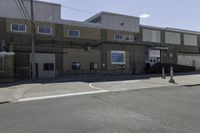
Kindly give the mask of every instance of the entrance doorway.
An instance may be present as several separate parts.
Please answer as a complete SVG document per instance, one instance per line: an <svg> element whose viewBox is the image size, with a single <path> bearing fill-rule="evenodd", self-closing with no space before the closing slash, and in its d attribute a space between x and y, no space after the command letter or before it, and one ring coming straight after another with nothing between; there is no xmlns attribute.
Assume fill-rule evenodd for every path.
<svg viewBox="0 0 200 133"><path fill-rule="evenodd" d="M156 65L154 64L160 63L160 58L154 57L149 57L149 61L148 59L150 66Z"/></svg>
<svg viewBox="0 0 200 133"><path fill-rule="evenodd" d="M148 61L150 65L151 66L152 66L156 64L162 62L160 61L161 57L160 59L161 55L159 54L161 54L160 50L153 49L149 49L149 54Z"/></svg>

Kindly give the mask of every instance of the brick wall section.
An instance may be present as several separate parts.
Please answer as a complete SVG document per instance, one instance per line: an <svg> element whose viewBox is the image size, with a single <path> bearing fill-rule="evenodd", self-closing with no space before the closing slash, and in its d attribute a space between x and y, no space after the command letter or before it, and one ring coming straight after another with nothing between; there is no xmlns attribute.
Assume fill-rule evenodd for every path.
<svg viewBox="0 0 200 133"><path fill-rule="evenodd" d="M63 64L64 73L67 73L72 70L71 63L74 62L80 62L81 64L81 70L90 70L90 63L95 62L97 63L99 68L100 68L101 64L101 54L99 49L92 49L88 51L87 51L84 49L79 49L67 48L69 49L64 49Z"/></svg>
<svg viewBox="0 0 200 133"><path fill-rule="evenodd" d="M69 37L68 34L68 30L71 29L76 30L80 30L80 37L78 38L83 39L87 39L96 40L100 40L101 38L101 30L99 29L85 27L81 27L75 26L64 25L63 30L63 36L65 37Z"/></svg>
<svg viewBox="0 0 200 133"><path fill-rule="evenodd" d="M6 56L4 56L4 78L13 78L14 76L14 56L8 55Z"/></svg>

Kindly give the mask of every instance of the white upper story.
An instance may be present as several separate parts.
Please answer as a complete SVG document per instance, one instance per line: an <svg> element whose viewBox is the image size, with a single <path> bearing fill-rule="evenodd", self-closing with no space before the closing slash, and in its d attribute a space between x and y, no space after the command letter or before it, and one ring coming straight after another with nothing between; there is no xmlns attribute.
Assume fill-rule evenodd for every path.
<svg viewBox="0 0 200 133"><path fill-rule="evenodd" d="M36 21L40 21L56 23L60 23L61 19L61 5L59 4L50 3L46 2L38 1L34 1L34 13L35 19ZM20 4L17 2L20 0L0 0L0 17L11 18L21 19L25 19L24 14L23 16L22 11L20 8ZM25 6L24 11L26 12L27 10L29 18L27 19L30 19L31 14L30 7L31 3L30 0L23 0L23 2Z"/></svg>
<svg viewBox="0 0 200 133"><path fill-rule="evenodd" d="M137 17L124 15L118 14L107 12L101 12L91 17L86 20L85 21L85 22L92 23L97 23L101 24L102 28L105 29L115 30L124 31L133 32L138 33L140 30L140 19Z"/></svg>

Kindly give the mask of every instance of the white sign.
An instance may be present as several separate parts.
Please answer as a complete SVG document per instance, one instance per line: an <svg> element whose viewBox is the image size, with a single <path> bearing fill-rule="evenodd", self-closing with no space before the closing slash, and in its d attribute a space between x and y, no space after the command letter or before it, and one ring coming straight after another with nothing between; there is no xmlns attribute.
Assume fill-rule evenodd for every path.
<svg viewBox="0 0 200 133"><path fill-rule="evenodd" d="M160 50L150 49L149 50L149 57L161 58L160 57Z"/></svg>

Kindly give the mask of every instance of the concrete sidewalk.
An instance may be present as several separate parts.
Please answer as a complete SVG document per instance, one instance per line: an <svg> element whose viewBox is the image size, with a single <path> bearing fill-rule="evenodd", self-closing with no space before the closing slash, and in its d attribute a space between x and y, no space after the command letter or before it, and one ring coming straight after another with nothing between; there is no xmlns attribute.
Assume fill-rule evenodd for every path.
<svg viewBox="0 0 200 133"><path fill-rule="evenodd" d="M167 81L169 81L169 77L166 79L162 79L162 78L151 75L125 76L97 76L91 77L93 76L71 77L66 77L58 79L50 79L40 80L32 82L28 80L21 82L23 81L16 82L14 83L1 85L0 90L0 103L17 101L20 99L26 98L30 98L48 96L58 95L65 94L82 93L89 92L93 92L101 90L112 91L119 91L139 89L167 86L190 85L196 85L200 84L200 74L197 74L193 75L189 75L175 76L175 78L176 84L171 84ZM6 87L1 87L4 86Z"/></svg>

